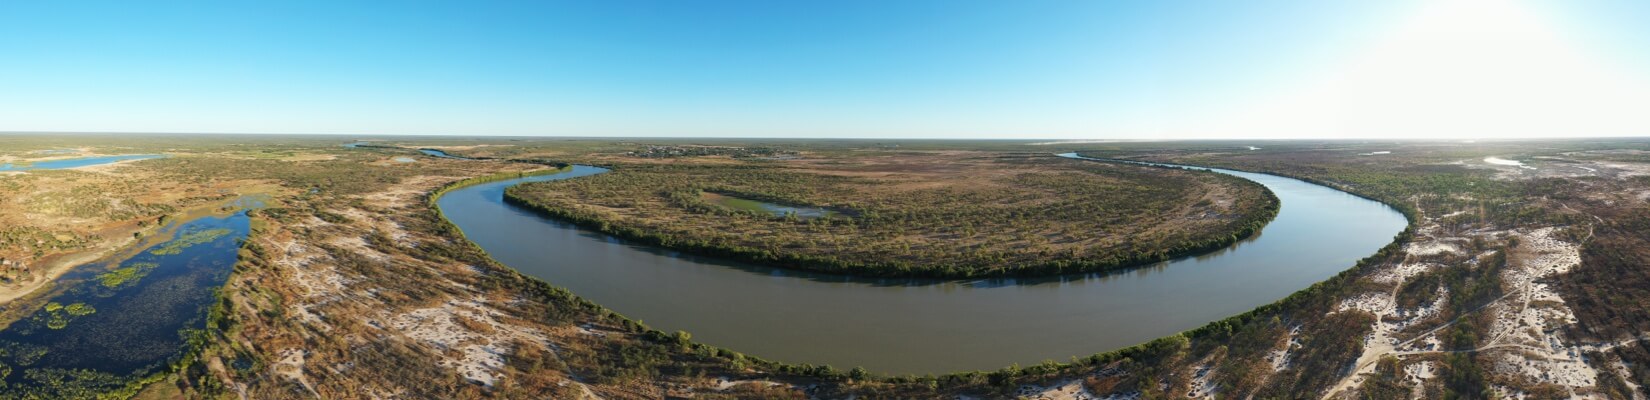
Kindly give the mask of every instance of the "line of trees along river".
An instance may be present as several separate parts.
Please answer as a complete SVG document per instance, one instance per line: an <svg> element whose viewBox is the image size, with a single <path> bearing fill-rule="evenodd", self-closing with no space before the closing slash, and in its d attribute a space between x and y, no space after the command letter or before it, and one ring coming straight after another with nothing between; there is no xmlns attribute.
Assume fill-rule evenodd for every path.
<svg viewBox="0 0 1650 400"><path fill-rule="evenodd" d="M650 245L783 268L872 277L961 278L1044 276L1131 268L1224 248L1258 233L1277 213L1278 200L1270 191L1242 179L1136 167L1090 167L1067 159L993 162L989 167L1028 171L1004 178L930 190L900 190L910 182L847 178L769 166L671 165L625 165L611 173L579 180L533 183L509 188L503 195L508 203L610 235ZM822 218L795 218L732 209L705 201L703 193L732 194L761 201L832 209L835 215ZM1229 196L1224 207L1202 198L1204 190L1218 190ZM946 184L945 180L917 180L922 184Z"/></svg>
<svg viewBox="0 0 1650 400"><path fill-rule="evenodd" d="M1072 275L1053 279L1000 279L966 280L858 279L840 275L797 272L713 258L693 257L583 229L504 203L504 189L526 180L567 179L602 173L598 168L578 166L566 174L480 184L455 190L436 200L441 212L498 261L662 330L693 332L695 340L785 362L845 366L854 365L885 373L934 373L995 368L1016 363L1027 365L1114 350L1168 336L1249 311L1334 275L1387 245L1407 224L1403 216L1384 205L1301 181L1268 175L1236 173L1267 186L1287 205L1261 234L1214 256L1174 260L1129 273Z"/></svg>

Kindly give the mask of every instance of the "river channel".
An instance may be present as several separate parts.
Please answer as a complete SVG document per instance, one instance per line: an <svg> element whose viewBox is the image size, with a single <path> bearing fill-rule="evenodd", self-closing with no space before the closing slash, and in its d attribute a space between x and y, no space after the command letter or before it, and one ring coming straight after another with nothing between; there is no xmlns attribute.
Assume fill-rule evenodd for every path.
<svg viewBox="0 0 1650 400"><path fill-rule="evenodd" d="M1013 364L1027 365L1046 360L1064 361L1129 346L1204 325L1275 301L1336 274L1388 244L1407 224L1405 217L1389 206L1326 187L1280 176L1216 169L1211 170L1252 180L1271 190L1282 201L1278 216L1257 235L1219 251L1124 271L1032 279L929 280L869 279L793 271L697 256L631 243L538 215L502 202L504 188L526 182L576 178L607 172L599 167L576 166L568 172L481 184L449 192L437 202L442 213L501 263L561 287L663 331L690 331L695 340L778 361L829 365L844 369L859 365L880 373L919 374L998 369Z"/></svg>

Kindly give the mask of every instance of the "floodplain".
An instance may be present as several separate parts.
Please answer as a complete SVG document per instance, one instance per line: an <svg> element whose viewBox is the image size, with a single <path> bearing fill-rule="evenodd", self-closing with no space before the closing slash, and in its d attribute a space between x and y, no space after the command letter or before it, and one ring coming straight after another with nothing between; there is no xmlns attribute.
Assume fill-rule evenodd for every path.
<svg viewBox="0 0 1650 400"><path fill-rule="evenodd" d="M1486 395L1633 397L1646 383L1645 320L1643 226L1650 148L1641 140L1092 142L490 138L209 135L13 135L0 136L0 157L15 165L109 155L160 155L97 165L9 171L0 176L4 299L5 391L44 399L88 396L289 398L454 397L652 398L1167 397L1476 397ZM975 337L1066 346L1044 354L959 358L971 344L945 348L942 333L908 332L907 339L936 343L935 349L897 357L920 361L903 367L859 355L825 361L779 347L836 350L879 346L828 330L951 324ZM1150 296L1208 296L1179 279L1210 279L1225 285L1268 278L1274 288L1148 334L1119 333L1161 318ZM1320 215L1293 223L1292 210L1312 210L1255 174L1275 176L1399 215L1387 232ZM728 307L701 294L677 293L668 285L708 287L734 301L818 297L808 306L778 307L768 318L882 315L887 324L745 324L713 313ZM575 246L662 261L636 265L564 253L562 262L538 263L495 245L501 236L550 250ZM1326 258L1288 257L1213 270L1198 265L1264 250L1272 239L1325 251ZM559 232L540 236L466 225L477 212ZM1329 255L1333 228L1378 237L1363 250ZM677 300L681 321L653 315L620 292ZM1238 175L1060 158L1070 152L1093 158L1224 168ZM837 339L763 345L787 332L813 332ZM1265 277L1280 265L1311 267L1294 282ZM1047 302L965 300L993 290ZM493 197L489 209L447 202L482 193ZM1296 224L1331 227L1330 231L1289 237ZM993 309L1050 326L976 315ZM1124 291L1154 279L1167 283L1149 294ZM763 205L828 210L816 218ZM124 361L87 364L87 354L120 355ZM1030 347L1000 346L1009 355Z"/></svg>

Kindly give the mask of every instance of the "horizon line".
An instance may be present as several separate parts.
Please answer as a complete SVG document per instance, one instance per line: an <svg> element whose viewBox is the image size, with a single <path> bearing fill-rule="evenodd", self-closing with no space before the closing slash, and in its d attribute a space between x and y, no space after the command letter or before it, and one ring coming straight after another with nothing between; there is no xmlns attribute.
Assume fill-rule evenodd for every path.
<svg viewBox="0 0 1650 400"><path fill-rule="evenodd" d="M1585 140L1592 139L1650 139L1650 135L1592 136L1472 137L1406 138L1358 137L1247 137L1139 138L1043 138L988 137L966 138L904 137L876 137L854 136L841 137L807 136L786 137L776 136L695 136L649 135L626 136L610 135L583 136L579 135L535 134L520 135L504 134L407 133L313 133L291 132L171 132L149 131L22 131L0 130L0 135L191 135L209 136L213 135L276 136L345 136L467 138L554 138L577 139L735 139L758 140L901 140L924 141L1025 141L1048 145L1063 144L1093 144L1113 142L1176 142L1199 141L1298 141L1311 140L1334 141L1400 141L1423 142L1496 141Z"/></svg>

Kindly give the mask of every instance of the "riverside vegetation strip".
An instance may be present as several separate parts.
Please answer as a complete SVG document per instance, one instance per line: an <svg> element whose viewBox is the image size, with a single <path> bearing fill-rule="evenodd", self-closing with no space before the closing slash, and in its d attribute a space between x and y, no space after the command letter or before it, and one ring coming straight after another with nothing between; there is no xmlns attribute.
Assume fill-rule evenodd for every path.
<svg viewBox="0 0 1650 400"><path fill-rule="evenodd" d="M1630 215L1643 209L1647 169L1638 155L1646 142L1625 138L1611 141L1451 142L1270 142L1258 151L1233 142L1184 143L1145 150L1134 144L1099 145L1084 154L1269 172L1318 182L1388 203L1409 214L1413 226L1398 242L1343 274L1272 306L1191 334L1188 348L1161 354L1151 363L1162 386L1117 388L1129 380L1089 380L1092 393L1132 393L1168 396L1378 398L1634 398L1642 396L1646 381L1643 308L1601 306L1607 302L1644 304L1638 288L1647 270L1623 267L1623 260L1642 257L1642 250L1620 239L1638 223L1617 223L1603 216ZM1523 166L1492 165L1479 160L1499 154L1516 154L1543 161Z"/></svg>
<svg viewBox="0 0 1650 400"><path fill-rule="evenodd" d="M439 163L439 169L408 173L393 187L382 184L363 185L344 196L307 196L293 206L270 210L270 230L249 246L248 268L240 269L227 290L227 343L206 352L205 366L253 361L269 366L247 370L208 369L187 375L193 391L225 386L229 391L276 397L300 392L329 397L351 397L350 393L399 392L430 396L488 396L511 397L548 394L553 397L650 398L671 395L746 398L801 398L807 392L820 397L929 397L955 394L1006 396L1028 385L1076 381L1090 391L1129 391L1174 376L1176 355L1188 352L1187 344L1219 337L1213 333L1258 317L1251 315L1146 345L1063 363L933 377L879 377L857 370L768 364L730 351L690 344L688 335L652 333L639 325L560 291L551 296L529 295L531 301L500 303L535 286L521 277L495 268L451 241L454 232L433 220L419 191L437 191L447 179L417 178L433 173L479 176L509 164ZM431 359L455 367L470 365L468 351L428 352L427 348L470 349L503 338L505 365L481 364L453 381L428 366ZM379 308L417 314L421 323L382 325L343 316L374 316ZM314 339L339 336L341 332L388 334L397 345ZM525 328L539 331L552 348L506 339ZM389 370L334 372L324 366L361 363L397 366ZM462 380L492 377L492 387L463 386ZM459 285L430 285L430 276L442 276ZM548 319L534 311L541 304L554 311ZM364 237L371 250L363 252L353 237ZM373 349L344 351L340 346ZM479 294L486 300L468 301Z"/></svg>
<svg viewBox="0 0 1650 400"><path fill-rule="evenodd" d="M1225 247L1260 230L1276 213L1278 200L1262 187L1242 179L1210 173L1067 160L1045 155L913 152L832 158L827 162L730 162L723 161L616 164L610 173L579 179L519 185L505 192L508 201L609 234L654 245L793 268L871 276L967 277L1075 273L1133 266ZM831 211L827 217L803 218L731 207L709 199L713 196L728 196Z"/></svg>
<svg viewBox="0 0 1650 400"><path fill-rule="evenodd" d="M1634 357L1639 329L1623 328L1582 343L1557 337L1552 349L1530 354L1538 337L1506 334L1504 314L1563 312L1574 309L1552 302L1550 283L1531 282L1526 276L1560 279L1589 269L1585 263L1569 272L1533 274L1545 257L1565 251L1551 241L1595 244L1577 230L1590 224L1583 205L1617 210L1643 207L1642 201L1603 200L1605 192L1632 197L1643 190L1644 161L1634 158L1644 142L1624 141L1469 144L1440 142L1357 143L1272 142L1258 152L1238 143L1202 143L1094 145L1088 155L1216 166L1294 176L1384 201L1409 215L1413 225L1396 242L1338 276L1274 304L1202 328L1140 346L1062 363L929 378L875 379L830 385L838 396L850 392L862 397L1015 396L1066 398L1113 396L1153 398L1224 397L1414 396L1418 397L1577 396L1629 396L1645 384ZM1551 158L1552 168L1508 170L1471 164L1485 156L1509 153ZM1395 286L1402 288L1399 310L1372 309L1364 299ZM1634 293L1614 282L1603 289L1556 297L1581 299ZM526 145L511 149L487 148L488 152L517 155L561 153L566 150ZM1562 182L1588 203L1573 205L1548 200ZM736 382L771 382L794 388L815 387L778 374ZM1584 316L1610 314L1595 306L1574 311L1583 318L1573 329L1598 332ZM1394 351L1379 343L1393 334L1400 339ZM1561 354L1594 354L1581 363ZM1460 279L1462 275L1512 278L1491 280ZM1439 282L1433 295L1425 295L1427 282ZM1357 158L1360 153L1388 152L1377 158ZM1535 369L1503 369L1507 366L1527 363ZM1632 254L1629 247L1613 247L1617 253ZM1510 240L1510 234L1541 239ZM1532 297L1546 300L1507 302Z"/></svg>
<svg viewBox="0 0 1650 400"><path fill-rule="evenodd" d="M825 397L877 391L934 381L880 378L866 372L818 366L774 364L728 350L693 344L686 333L660 333L561 291L497 266L462 240L427 204L429 196L469 177L543 168L528 164L448 160L392 165L372 161L406 154L396 149L361 149L354 153L313 150L336 158L250 165L209 156L167 166L179 177L196 176L206 182L250 176L268 176L291 190L274 198L280 204L254 214L259 225L227 287L200 362L144 395L159 397L180 388L188 393L245 394L254 397L362 397L393 392L422 397L557 397L653 398L667 394L712 397L768 398L801 396L795 385L818 385L812 392ZM1008 375L973 374L940 387L945 390L964 390ZM337 370L341 366L370 364L394 368ZM356 174L332 175L321 173L332 168L355 168Z"/></svg>
<svg viewBox="0 0 1650 400"><path fill-rule="evenodd" d="M449 160L394 164L392 157L418 157L416 152L393 149L344 149L336 137L79 137L0 137L0 148L26 150L103 146L106 153L169 153L172 158L78 171L43 171L2 177L13 195L0 202L0 215L38 230L86 238L85 249L131 234L97 234L94 226L152 222L166 208L206 202L226 189L270 188L273 207L255 213L252 235L190 360L139 394L139 398L372 398L529 398L840 398L1040 397L1243 398L1387 397L1468 398L1508 396L1633 398L1650 381L1642 338L1646 332L1645 201L1650 195L1650 146L1634 140L1481 143L1413 142L1308 142L1228 143L1187 142L1073 145L1092 155L1236 168L1304 178L1380 200L1409 213L1413 226L1398 242L1336 277L1274 304L1192 331L1115 352L994 371L934 376L885 377L858 370L765 363L732 351L695 344L689 334L663 334L557 289L492 264L453 233L429 207L427 194L465 178L543 168L537 165ZM456 154L610 164L645 145L618 140L504 140L403 138L383 140L412 148L440 146ZM886 143L766 141L760 145L802 150L805 158L835 158L839 153L886 151ZM1026 151L1023 143L905 142L901 150ZM5 250L21 260L52 241L40 236L10 242ZM1484 165L1489 156L1517 157L1536 169ZM1566 251L1580 251L1580 263L1567 263ZM43 254L75 250L47 246ZM1374 338L1399 339L1382 347Z"/></svg>

